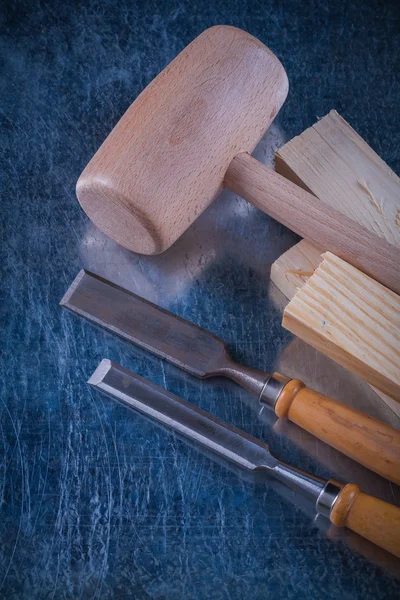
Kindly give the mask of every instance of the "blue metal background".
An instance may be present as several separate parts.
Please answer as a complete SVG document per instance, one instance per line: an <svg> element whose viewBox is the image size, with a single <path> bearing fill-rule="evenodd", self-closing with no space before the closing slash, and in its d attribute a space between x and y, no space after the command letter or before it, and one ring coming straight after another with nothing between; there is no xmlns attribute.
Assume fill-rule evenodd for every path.
<svg viewBox="0 0 400 600"><path fill-rule="evenodd" d="M257 150L257 157L269 163L276 148L335 107L393 168L399 172L399 10L396 2L263 1L134 1L40 2L6 2L2 8L0 102L2 175L1 236L2 304L0 432L0 597L9 598L260 599L371 599L400 597L399 562L353 535L341 535L323 519L314 520L313 507L277 485L255 485L153 423L89 389L85 382L103 357L114 360L268 442L277 457L322 476L335 475L360 484L367 491L399 504L399 490L296 428L277 423L271 415L259 414L253 401L234 385L222 380L200 382L61 309L57 303L81 267L88 268L223 336L235 358L257 368L278 368L393 424L393 415L362 382L289 335L280 326L284 298L269 282L270 263L297 240L296 236L237 197L225 192L167 253L158 257L140 257L118 247L91 224L76 202L74 186L81 170L136 95L176 54L207 26L231 23L257 36L279 56L288 71L291 89L287 102Z"/></svg>

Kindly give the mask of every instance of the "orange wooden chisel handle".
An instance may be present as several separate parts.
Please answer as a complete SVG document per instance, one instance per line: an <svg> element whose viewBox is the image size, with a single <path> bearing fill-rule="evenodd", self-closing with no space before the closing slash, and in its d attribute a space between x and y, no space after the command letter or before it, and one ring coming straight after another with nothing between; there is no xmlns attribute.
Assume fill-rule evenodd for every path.
<svg viewBox="0 0 400 600"><path fill-rule="evenodd" d="M331 511L330 519L333 524L340 527L345 526L365 538L390 552L396 556L400 557L400 508L363 493L357 485L351 484L347 484L340 493Z"/></svg>
<svg viewBox="0 0 400 600"><path fill-rule="evenodd" d="M275 406L275 412L278 417L287 418L318 438L380 475L400 485L400 432L385 424L326 396L308 388L299 380L291 380L285 386L279 396Z"/></svg>

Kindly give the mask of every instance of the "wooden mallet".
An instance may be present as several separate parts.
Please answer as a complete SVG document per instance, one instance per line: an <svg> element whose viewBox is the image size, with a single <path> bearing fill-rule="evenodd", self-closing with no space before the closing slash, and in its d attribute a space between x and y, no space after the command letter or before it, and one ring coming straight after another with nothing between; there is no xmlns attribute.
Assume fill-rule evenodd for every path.
<svg viewBox="0 0 400 600"><path fill-rule="evenodd" d="M344 259L396 292L400 294L400 250L388 242L294 184L250 156L255 147L283 104L288 92L288 80L283 66L268 48L249 34L233 27L217 26L205 31L178 55L143 91L117 124L80 176L77 186L77 196L84 210L97 226L121 245L138 253L157 254L167 249L207 207L224 187L238 194L306 239Z"/></svg>

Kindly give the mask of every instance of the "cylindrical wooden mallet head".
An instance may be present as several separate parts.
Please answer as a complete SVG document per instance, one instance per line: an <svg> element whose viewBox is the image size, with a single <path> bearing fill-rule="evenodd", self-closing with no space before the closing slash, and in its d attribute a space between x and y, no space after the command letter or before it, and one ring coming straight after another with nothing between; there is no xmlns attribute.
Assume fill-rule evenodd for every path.
<svg viewBox="0 0 400 600"><path fill-rule="evenodd" d="M288 80L281 63L267 47L246 32L227 26L216 26L205 31L180 53L170 65L156 77L129 108L84 170L77 183L77 196L84 210L99 228L124 247L139 253L156 254L168 248L206 208L222 189L226 172L233 158L243 152L251 153L279 110L287 95Z"/></svg>

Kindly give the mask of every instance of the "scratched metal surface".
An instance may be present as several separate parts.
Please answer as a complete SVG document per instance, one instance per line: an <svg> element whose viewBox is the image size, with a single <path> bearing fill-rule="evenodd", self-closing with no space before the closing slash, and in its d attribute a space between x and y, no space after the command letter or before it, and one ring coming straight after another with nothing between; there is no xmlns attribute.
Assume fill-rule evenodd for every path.
<svg viewBox="0 0 400 600"><path fill-rule="evenodd" d="M394 2L330 3L314 0L305 7L293 1L269 4L232 1L194 5L189 2L121 2L52 3L12 2L2 12L1 119L2 190L1 232L2 306L0 438L0 597L9 599L64 598L206 599L267 598L394 598L400 596L399 562L354 535L342 535L323 519L314 520L313 506L274 483L249 481L153 423L89 389L85 382L104 356L116 361L268 442L277 457L316 474L350 480L377 496L400 504L400 490L293 426L278 423L270 414L260 413L253 400L233 384L220 379L201 382L60 309L57 303L80 268L87 268L223 336L236 360L258 368L282 370L385 421L395 420L366 385L284 331L280 325L284 298L269 282L270 263L298 239L293 234L237 197L225 192L168 252L158 257L141 257L117 247L90 223L74 199L74 184L81 169L138 92L202 29L218 22L241 26L266 42L283 60L293 87L288 101L256 152L259 159L271 164L273 150L335 106L394 169L398 169L399 125L393 108L400 84L395 81L397 10Z"/></svg>

